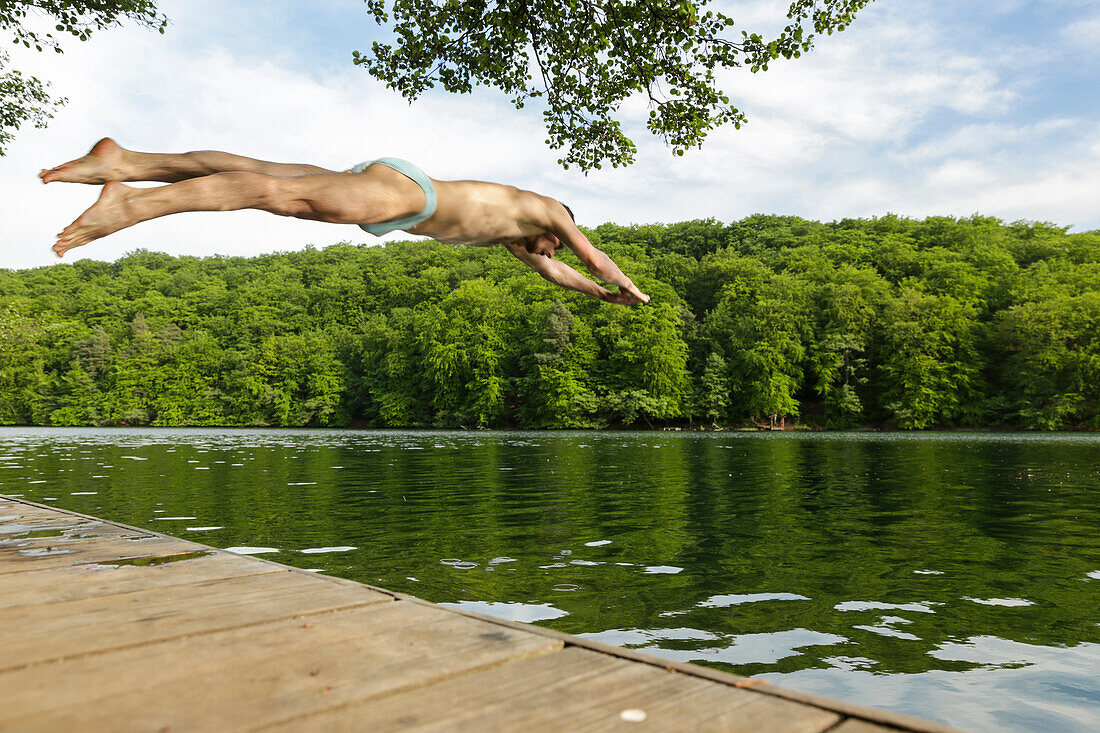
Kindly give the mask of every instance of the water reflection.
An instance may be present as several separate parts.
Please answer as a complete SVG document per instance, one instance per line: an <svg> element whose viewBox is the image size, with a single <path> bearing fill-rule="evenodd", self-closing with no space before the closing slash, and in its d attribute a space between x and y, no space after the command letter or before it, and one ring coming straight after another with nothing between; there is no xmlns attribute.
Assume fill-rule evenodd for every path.
<svg viewBox="0 0 1100 733"><path fill-rule="evenodd" d="M540 604L475 601L459 601L451 603L442 603L442 605L488 614L514 621L531 623L541 621L546 621L567 616L566 612L547 603Z"/></svg>
<svg viewBox="0 0 1100 733"><path fill-rule="evenodd" d="M200 533L200 541L445 602L751 675L772 677L790 686L988 730L1097 729L1100 704L1100 537L1100 440L1092 436L928 435L396 432L214 430L34 430L0 430L0 491L30 498L175 534Z"/></svg>

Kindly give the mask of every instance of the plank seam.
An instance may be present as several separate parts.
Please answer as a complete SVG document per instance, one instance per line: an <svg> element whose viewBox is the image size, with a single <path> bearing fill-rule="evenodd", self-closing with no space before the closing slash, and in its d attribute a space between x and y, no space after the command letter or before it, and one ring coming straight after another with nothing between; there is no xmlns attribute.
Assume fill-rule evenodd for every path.
<svg viewBox="0 0 1100 733"><path fill-rule="evenodd" d="M58 544L80 544L105 540L122 540L120 539L135 540L153 538L153 535L143 533L139 535L130 535L110 536L112 535L66 538L64 536L44 538L27 538L27 541L32 541L38 539L49 539L53 540L58 539L66 541ZM15 541L20 539L18 536L9 538L9 540ZM4 549L19 549L14 545ZM32 532L36 530L28 530L28 532ZM179 540L185 542L188 540Z"/></svg>
<svg viewBox="0 0 1100 733"><path fill-rule="evenodd" d="M174 635L165 637L83 652L79 652L0 668L0 675L6 674L46 664L54 664L90 656L137 648L206 635L274 624L301 618L310 617L378 604L386 601L376 600L368 602L360 602L314 611L309 611L251 623L244 623Z"/></svg>
<svg viewBox="0 0 1100 733"><path fill-rule="evenodd" d="M138 592L148 592L152 590L171 589L200 584L218 582L235 579L256 577L262 575L271 575L280 571L269 569L263 569L255 572L196 580L181 579L177 582L160 585L150 588L135 590L112 591L76 598L53 601L46 604L38 603L20 603L9 605L0 605L0 609L24 608L45 605L55 605L59 603L76 602L92 599L107 598ZM45 568L32 572L48 573L60 570L65 570L83 567L85 565L77 564L75 565L52 568ZM95 565L100 563L87 563L88 566Z"/></svg>
<svg viewBox="0 0 1100 733"><path fill-rule="evenodd" d="M560 652L566 647L563 642L560 646L533 649L516 656L452 672L430 680L411 680L403 686L377 692L366 696L346 700L341 703L330 707L317 709L265 724L249 730L259 731L306 719L318 715L325 714L399 694L407 693L417 689L429 688L433 686L469 675L477 674L521 661Z"/></svg>
<svg viewBox="0 0 1100 733"><path fill-rule="evenodd" d="M203 551L207 549L202 547L191 549L150 554L137 554L116 558L97 561L79 561L54 567L18 567L6 570L0 570L0 575L8 575L26 572L48 571L56 569L108 564L122 560L151 559L163 558ZM33 558L27 562L33 564ZM110 540L119 538L106 538Z"/></svg>
<svg viewBox="0 0 1100 733"><path fill-rule="evenodd" d="M175 584L167 586L157 586L150 588L143 588L128 590L102 596L91 596L87 598L75 599L51 602L46 604L26 604L31 606L38 605L56 606L65 603L75 603L102 597L122 596L140 593L155 593L164 588L178 587L178 585L197 585L204 584L215 585L220 583L233 581L242 578L252 578L264 575L273 575L279 572L279 569L263 572L251 573L239 576L231 576L203 579L187 583ZM42 572L48 572L52 569L43 569ZM90 565L99 563L87 563ZM80 567L75 565L70 567Z"/></svg>

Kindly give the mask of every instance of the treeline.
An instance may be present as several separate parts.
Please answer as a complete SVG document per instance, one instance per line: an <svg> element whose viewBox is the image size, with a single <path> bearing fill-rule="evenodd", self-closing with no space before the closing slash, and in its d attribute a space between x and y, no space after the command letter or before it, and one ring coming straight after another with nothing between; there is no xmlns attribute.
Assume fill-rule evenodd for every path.
<svg viewBox="0 0 1100 733"><path fill-rule="evenodd" d="M428 241L368 247L347 244L250 258L179 257L140 250L113 263L86 261L21 271L0 270L0 423L52 425L259 425L586 428L620 425L742 425L771 418L824 427L875 425L905 428L1005 426L1047 430L1100 428L1100 232L1067 234L1065 228L1035 223L1004 224L993 218L911 220L890 216L825 224L793 217L755 216L727 225L711 220L644 226L603 225L588 233L654 300L634 309L606 304L547 284L501 248L467 248Z"/></svg>

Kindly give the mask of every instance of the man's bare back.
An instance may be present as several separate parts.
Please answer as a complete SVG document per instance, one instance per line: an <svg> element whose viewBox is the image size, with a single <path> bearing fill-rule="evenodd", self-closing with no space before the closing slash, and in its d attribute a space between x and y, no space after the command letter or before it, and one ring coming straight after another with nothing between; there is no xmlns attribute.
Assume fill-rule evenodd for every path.
<svg viewBox="0 0 1100 733"><path fill-rule="evenodd" d="M311 165L273 163L215 151L168 154L142 153L123 149L107 137L84 156L39 174L44 183L59 181L105 185L98 201L60 234L53 248L59 257L71 249L143 221L178 212L259 209L280 215L335 223L363 225L364 229L415 216L424 210L428 193L436 198L430 216L403 230L447 242L478 246L500 244L550 282L614 303L635 304L649 300L606 254L594 247L576 226L565 206L556 200L510 186L477 181L438 181L424 177L426 187L386 164L371 164L360 172L338 172ZM592 274L621 291L610 291L553 257L562 246L570 248ZM158 181L171 185L138 189L123 185L122 181Z"/></svg>

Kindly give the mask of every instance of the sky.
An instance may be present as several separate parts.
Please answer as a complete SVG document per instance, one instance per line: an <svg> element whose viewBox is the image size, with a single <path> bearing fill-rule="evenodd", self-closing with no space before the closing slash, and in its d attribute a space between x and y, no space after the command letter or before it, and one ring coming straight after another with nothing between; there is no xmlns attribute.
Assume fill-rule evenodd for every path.
<svg viewBox="0 0 1100 733"><path fill-rule="evenodd" d="M58 262L49 248L60 230L94 202L99 187L37 181L37 171L83 154L99 137L112 136L126 148L155 152L217 149L269 160L312 163L335 169L383 156L407 157L436 179L479 179L510 184L564 200L582 225L670 222L707 218L728 222L756 213L795 215L823 221L893 214L912 217L989 215L1010 221L1047 221L1079 231L1100 229L1100 4L1093 0L1003 0L991 4L938 0L876 0L845 32L820 38L814 50L800 59L775 63L763 74L729 69L719 84L750 121L740 130L720 129L681 158L644 130L645 104L629 102L622 109L626 131L640 146L635 166L584 173L559 167L536 107L517 111L496 91L484 88L464 97L433 91L411 105L351 63L351 53L389 35L372 21L362 0L160 0L159 7L171 20L165 36L131 25L96 33L88 43L66 42L64 54L11 51L14 66L53 82L52 92L70 98L45 130L23 129L0 161L0 196L5 201L0 241L0 268L40 267ZM245 256L346 242L384 242L352 226L300 221L255 211L177 214L138 225L68 253L64 261L87 257L110 261L139 248L175 254ZM714 3L751 30L782 27L787 3L778 0Z"/></svg>

